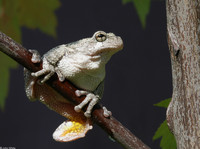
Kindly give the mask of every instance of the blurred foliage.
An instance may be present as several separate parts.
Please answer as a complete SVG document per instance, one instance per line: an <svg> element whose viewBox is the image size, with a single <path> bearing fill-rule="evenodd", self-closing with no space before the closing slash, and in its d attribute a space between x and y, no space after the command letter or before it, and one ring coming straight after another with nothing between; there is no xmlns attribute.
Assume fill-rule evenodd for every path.
<svg viewBox="0 0 200 149"><path fill-rule="evenodd" d="M134 6L136 10L138 15L143 28L145 28L146 24L146 20L147 16L148 15L150 10L150 6L151 0L122 0L123 5L124 4L131 3L129 2L133 3Z"/></svg>
<svg viewBox="0 0 200 149"><path fill-rule="evenodd" d="M174 136L170 131L167 125L167 121L165 120L160 126L157 130L154 136L153 135L153 140L155 140L161 138L160 145L161 148L164 149L176 149L176 141ZM169 98L167 99L162 101L156 104L153 105L155 106L167 108L171 100L171 98Z"/></svg>
<svg viewBox="0 0 200 149"><path fill-rule="evenodd" d="M9 87L8 88L9 84L9 77L10 75L9 68L15 68L17 67L17 63L10 58L4 54L0 53L0 70L1 68L0 77L0 92L1 90L0 95L0 109L2 109L3 111L4 108L6 96L7 96Z"/></svg>
<svg viewBox="0 0 200 149"><path fill-rule="evenodd" d="M55 37L56 35L56 31L57 21L55 13L55 11L60 5L60 4L59 0L0 0L0 31L1 31L8 35L16 41L21 43L21 27L26 27L32 29L36 29L36 28L49 35ZM9 57L0 52L0 71L1 69L0 76L0 108L3 110L5 104L5 100L8 92L9 76L9 71L11 68L15 68L17 67L17 63L9 58Z"/></svg>

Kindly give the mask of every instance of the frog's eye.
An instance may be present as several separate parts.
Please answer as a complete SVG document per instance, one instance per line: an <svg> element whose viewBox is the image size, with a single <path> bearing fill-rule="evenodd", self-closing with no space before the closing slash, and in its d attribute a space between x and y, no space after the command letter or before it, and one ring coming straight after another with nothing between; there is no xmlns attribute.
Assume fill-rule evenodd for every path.
<svg viewBox="0 0 200 149"><path fill-rule="evenodd" d="M107 38L106 34L104 33L98 33L95 35L95 39L99 42L102 42L106 40Z"/></svg>

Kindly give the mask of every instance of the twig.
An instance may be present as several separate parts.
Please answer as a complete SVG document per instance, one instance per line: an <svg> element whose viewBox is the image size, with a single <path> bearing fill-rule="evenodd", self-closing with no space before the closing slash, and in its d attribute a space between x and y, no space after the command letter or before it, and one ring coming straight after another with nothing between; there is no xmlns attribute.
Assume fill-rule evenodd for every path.
<svg viewBox="0 0 200 149"><path fill-rule="evenodd" d="M91 118L93 122L94 122L106 131L108 134L110 136L115 140L121 144L124 148L129 149L148 149L150 148L146 145L134 135L118 121L112 116L109 118L105 118L103 115L103 110L101 106L97 105L95 107ZM3 33L1 31L0 33L0 51L1 51L9 56L16 61L29 70L33 72L40 70L42 67L42 63L36 64L32 63L31 60L32 54L25 48L21 45L17 43L9 37ZM47 83L52 87L58 92L72 102L72 103L77 104L81 102L85 97L78 97L74 94L77 89L73 84L68 81L64 81L62 84L56 77L51 78Z"/></svg>

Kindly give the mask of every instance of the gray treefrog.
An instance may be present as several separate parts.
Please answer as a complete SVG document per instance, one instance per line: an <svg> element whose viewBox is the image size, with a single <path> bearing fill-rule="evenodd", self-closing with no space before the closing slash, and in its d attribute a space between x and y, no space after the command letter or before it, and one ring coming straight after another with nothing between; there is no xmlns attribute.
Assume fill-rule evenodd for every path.
<svg viewBox="0 0 200 149"><path fill-rule="evenodd" d="M116 36L112 33L106 33L102 31L97 31L91 38L87 38L71 43L58 46L52 49L48 52L42 57L43 61L43 69L37 72L32 73L26 69L24 70L25 78L25 85L26 93L29 99L33 101L33 100L38 99L50 108L68 119L68 121L63 122L56 130L53 134L53 138L57 141L66 142L74 140L79 138L84 137L88 130L92 129L92 121L87 117L90 117L92 109L94 106L100 99L102 97L104 85L105 71L105 66L113 54L117 52L123 48L123 42L120 37ZM86 95L86 98L79 105L75 106L54 90L44 82L48 80L54 73L56 73L60 81L69 80L76 86L83 90L76 90L75 93L77 96ZM41 58L38 52L34 50L29 51L33 53L32 58L32 63L37 63L41 61ZM109 117L112 113L103 107L105 117ZM88 105L86 112L84 114L81 110L87 103ZM40 82L38 77L44 75L44 78Z"/></svg>
<svg viewBox="0 0 200 149"><path fill-rule="evenodd" d="M83 102L78 105L74 107L75 111L79 112L85 105L89 103L87 110L85 113L85 117L90 117L92 109L102 96L103 90L103 84L105 76L105 66L113 54L117 52L123 48L123 42L121 38L112 33L106 33L102 31L98 31L90 38L86 38L72 43L66 44L61 45L54 48L48 52L43 56L43 69L37 72L30 74L36 78L42 75L46 75L41 82L43 83L51 77L55 73L57 74L60 81L64 81L65 79L69 80L76 86L84 90L77 90L76 93L77 96L86 95L86 97Z"/></svg>

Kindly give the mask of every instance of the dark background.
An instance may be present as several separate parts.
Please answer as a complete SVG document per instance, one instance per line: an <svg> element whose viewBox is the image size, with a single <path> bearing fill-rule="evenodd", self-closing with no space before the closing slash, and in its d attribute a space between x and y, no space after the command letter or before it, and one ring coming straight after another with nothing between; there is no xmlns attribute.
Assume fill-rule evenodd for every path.
<svg viewBox="0 0 200 149"><path fill-rule="evenodd" d="M98 30L103 30L107 32L112 32L122 37L124 44L124 49L120 52L113 56L107 67L107 71L104 96L101 101L113 114L119 121L144 142L152 148L159 149L159 141L151 141L156 130L165 118L165 109L155 107L152 105L171 96L172 92L171 71L170 58L167 45L166 32L166 22L165 1L155 1L151 3L150 13L147 18L146 28L142 29L139 19L132 4L122 5L121 0L104 0L98 1L90 0L84 1L80 0L72 1L61 0L62 5L60 9L56 11L58 17L57 38L55 39L46 35L38 30L30 30L23 27L23 44L26 48L37 49L43 54L53 47L60 44L72 42L86 37L90 37ZM8 97L6 103L5 111L0 113L0 146L12 146L18 149L71 149L69 148L78 149L82 148L87 149L100 149L105 148L120 149L122 148L118 143L112 142L104 131L95 125L93 130L89 131L85 138L69 143L61 143L53 141L52 134L54 131L65 119L56 113L50 110L44 105L39 102L30 102L27 98L24 91L23 69L20 65L19 69L11 70L10 88Z"/></svg>

